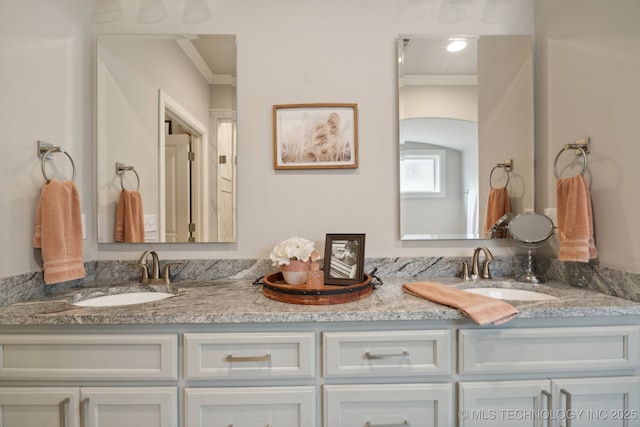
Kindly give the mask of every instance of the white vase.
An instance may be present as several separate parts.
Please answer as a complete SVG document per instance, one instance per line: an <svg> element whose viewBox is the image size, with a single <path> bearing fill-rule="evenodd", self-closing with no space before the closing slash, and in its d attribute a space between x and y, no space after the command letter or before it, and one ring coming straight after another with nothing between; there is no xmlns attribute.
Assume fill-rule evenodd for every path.
<svg viewBox="0 0 640 427"><path fill-rule="evenodd" d="M306 283L307 274L310 265L309 261L294 260L290 260L288 264L283 264L281 267L282 274L284 279L287 284L294 285L300 285Z"/></svg>

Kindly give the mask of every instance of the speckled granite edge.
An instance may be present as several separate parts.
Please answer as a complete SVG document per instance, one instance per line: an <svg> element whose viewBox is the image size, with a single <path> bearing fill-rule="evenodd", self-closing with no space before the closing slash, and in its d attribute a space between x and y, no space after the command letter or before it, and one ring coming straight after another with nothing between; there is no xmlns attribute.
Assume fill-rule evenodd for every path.
<svg viewBox="0 0 640 427"><path fill-rule="evenodd" d="M83 307L74 305L74 301L114 292L143 292L150 285L109 287L105 286L74 288L53 297L16 303L0 308L0 326L47 325L155 325L283 323L318 322L344 322L454 320L469 321L466 315L456 309L408 294L401 289L404 283L421 280L421 278L385 278L384 285L378 287L366 298L345 303L321 305L291 304L266 297L262 287L254 285L252 279L225 279L197 282L185 282L162 289L154 287L153 291L171 292L172 297L142 304L101 307ZM556 299L539 301L510 301L518 311L518 318L525 319L603 317L633 316L632 323L640 316L639 303L555 282L549 282L542 287L505 280L499 286L525 290L534 289L556 297ZM471 284L453 276L430 279L456 288L483 287L491 281L482 281Z"/></svg>
<svg viewBox="0 0 640 427"><path fill-rule="evenodd" d="M140 277L140 268L136 261L105 261L85 262L87 276L83 279L52 285L44 285L42 272L34 272L0 278L0 307L22 301L55 295L91 282L137 282ZM548 279L626 299L640 302L640 275L587 264L560 262L554 259L536 258L536 271L543 273ZM161 260L161 265L168 263L176 263L171 268L171 277L174 282L183 281L229 279L256 279L278 270L268 259L215 259L213 260ZM365 263L365 272L382 277L404 278L427 277L457 277L461 271L461 261L471 262L470 257L390 257L386 258L366 258ZM525 257L497 257L491 264L491 270L494 277L512 277L515 273L523 269L526 261Z"/></svg>
<svg viewBox="0 0 640 427"><path fill-rule="evenodd" d="M544 271L547 279L566 283L578 287L603 293L609 295L640 302L640 274L636 273L626 272L598 266L587 263L569 262L562 262L556 259L545 258L537 260L539 271Z"/></svg>

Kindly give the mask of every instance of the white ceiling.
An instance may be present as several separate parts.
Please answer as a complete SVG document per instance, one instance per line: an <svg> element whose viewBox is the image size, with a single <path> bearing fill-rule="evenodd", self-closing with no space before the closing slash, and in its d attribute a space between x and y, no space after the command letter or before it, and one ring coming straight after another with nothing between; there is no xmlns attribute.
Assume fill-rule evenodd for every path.
<svg viewBox="0 0 640 427"><path fill-rule="evenodd" d="M452 53L447 51L446 47L449 42L449 37L415 37L407 36L402 44L404 56L402 66L404 75L408 75L421 76L425 75L436 76L475 76L477 73L477 41L476 37L465 37L469 45L464 50Z"/></svg>
<svg viewBox="0 0 640 427"><path fill-rule="evenodd" d="M237 66L236 51L236 41L234 35L186 35L176 39L182 48L207 81L211 84L235 84Z"/></svg>

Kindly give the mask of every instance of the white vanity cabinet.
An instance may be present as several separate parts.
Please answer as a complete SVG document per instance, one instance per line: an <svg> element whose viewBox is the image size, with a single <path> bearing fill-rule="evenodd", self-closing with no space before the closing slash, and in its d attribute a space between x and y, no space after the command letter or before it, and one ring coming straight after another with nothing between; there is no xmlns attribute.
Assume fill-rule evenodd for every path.
<svg viewBox="0 0 640 427"><path fill-rule="evenodd" d="M4 427L23 427L27 426L50 427L77 427L79 423L79 388L25 387L0 388L0 425Z"/></svg>
<svg viewBox="0 0 640 427"><path fill-rule="evenodd" d="M241 333L187 333L183 335L185 363L185 379L190 380L223 379L253 379L314 378L316 370L315 357L315 334L311 332L263 332L255 333L243 332Z"/></svg>
<svg viewBox="0 0 640 427"><path fill-rule="evenodd" d="M0 381L13 380L29 381L29 380L128 381L135 380L178 381L178 347L176 334L137 334L132 332L115 334L74 334L70 333L32 334L0 334Z"/></svg>
<svg viewBox="0 0 640 427"><path fill-rule="evenodd" d="M178 410L177 387L94 387L80 389L80 427L178 427Z"/></svg>
<svg viewBox="0 0 640 427"><path fill-rule="evenodd" d="M323 373L326 378L364 377L404 377L446 375L451 373L452 360L451 331L445 329L441 330L416 330L323 332Z"/></svg>
<svg viewBox="0 0 640 427"><path fill-rule="evenodd" d="M82 325L6 328L0 336L0 427L355 427L481 427L485 426L570 427L640 427L640 318L636 317L566 319L518 319L501 326L480 327L464 320L357 322L308 322L180 325L123 325L94 328Z"/></svg>
<svg viewBox="0 0 640 427"><path fill-rule="evenodd" d="M568 420L574 419L574 424L587 427L615 426L640 427L640 376L630 377L601 377L556 379L551 382L551 391L553 398L553 410L560 415L566 414L566 419L557 416L559 426L569 426Z"/></svg>
<svg viewBox="0 0 640 427"><path fill-rule="evenodd" d="M325 384L323 388L324 418L324 427L364 426L368 427L385 426L452 427L453 401L452 387L446 378L451 372L452 361L451 330L412 330L408 331L323 332L323 372L325 381L338 380L352 384ZM420 379L420 383L411 383L416 379ZM361 384L364 380L369 384Z"/></svg>
<svg viewBox="0 0 640 427"><path fill-rule="evenodd" d="M422 427L447 427L453 425L452 416L453 403L452 398L452 388L450 384L423 383L417 384L395 384L341 385L324 385L324 427L344 427L355 426L378 427L401 427L405 426Z"/></svg>
<svg viewBox="0 0 640 427"><path fill-rule="evenodd" d="M640 377L634 376L600 377L541 380L487 381L459 382L460 427L494 426L503 423L513 426L522 426L569 427L572 423L579 426L616 426L635 427L640 426Z"/></svg>
<svg viewBox="0 0 640 427"><path fill-rule="evenodd" d="M185 388L185 427L272 427L282 426L293 427L314 427L316 423L316 398L315 387L309 386L291 386L287 387L231 387L209 388Z"/></svg>
<svg viewBox="0 0 640 427"><path fill-rule="evenodd" d="M184 333L185 379L194 383L199 381L206 385L191 385L184 390L184 427L265 427L269 426L312 427L316 426L316 387L307 385L280 385L287 381L315 382L316 372L316 353L315 332L241 332L237 333ZM209 386L226 380L227 387ZM268 386L256 386L266 381ZM242 387L235 386L239 382L243 383Z"/></svg>
<svg viewBox="0 0 640 427"><path fill-rule="evenodd" d="M0 425L4 427L58 427L178 427L178 379L177 334L5 334L0 336ZM41 387L41 383L56 384L52 387Z"/></svg>
<svg viewBox="0 0 640 427"><path fill-rule="evenodd" d="M0 387L0 424L4 427L23 427L28 426L39 427L58 426L67 427L177 427L177 387L100 387L82 388L62 387L58 388L40 387Z"/></svg>
<svg viewBox="0 0 640 427"><path fill-rule="evenodd" d="M459 427L479 427L503 423L510 426L602 426L640 427L640 376L622 373L637 373L640 365L640 329L636 326L491 329L459 330L459 372L463 380L458 383L459 409ZM511 380L515 377L529 377L522 380ZM495 376L508 379L494 380Z"/></svg>

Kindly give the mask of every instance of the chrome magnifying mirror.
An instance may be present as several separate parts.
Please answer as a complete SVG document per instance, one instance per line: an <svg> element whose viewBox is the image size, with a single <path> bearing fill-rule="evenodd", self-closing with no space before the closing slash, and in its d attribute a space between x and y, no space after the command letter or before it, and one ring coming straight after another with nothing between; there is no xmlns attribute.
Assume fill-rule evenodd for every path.
<svg viewBox="0 0 640 427"><path fill-rule="evenodd" d="M528 252L527 266L524 272L516 274L515 278L517 281L536 284L545 282L544 276L536 274L533 267L533 250L544 245L550 239L553 234L554 228L552 220L546 215L533 212L525 212L519 214L512 218L508 225L508 230L512 239L516 241L519 245L527 248Z"/></svg>

